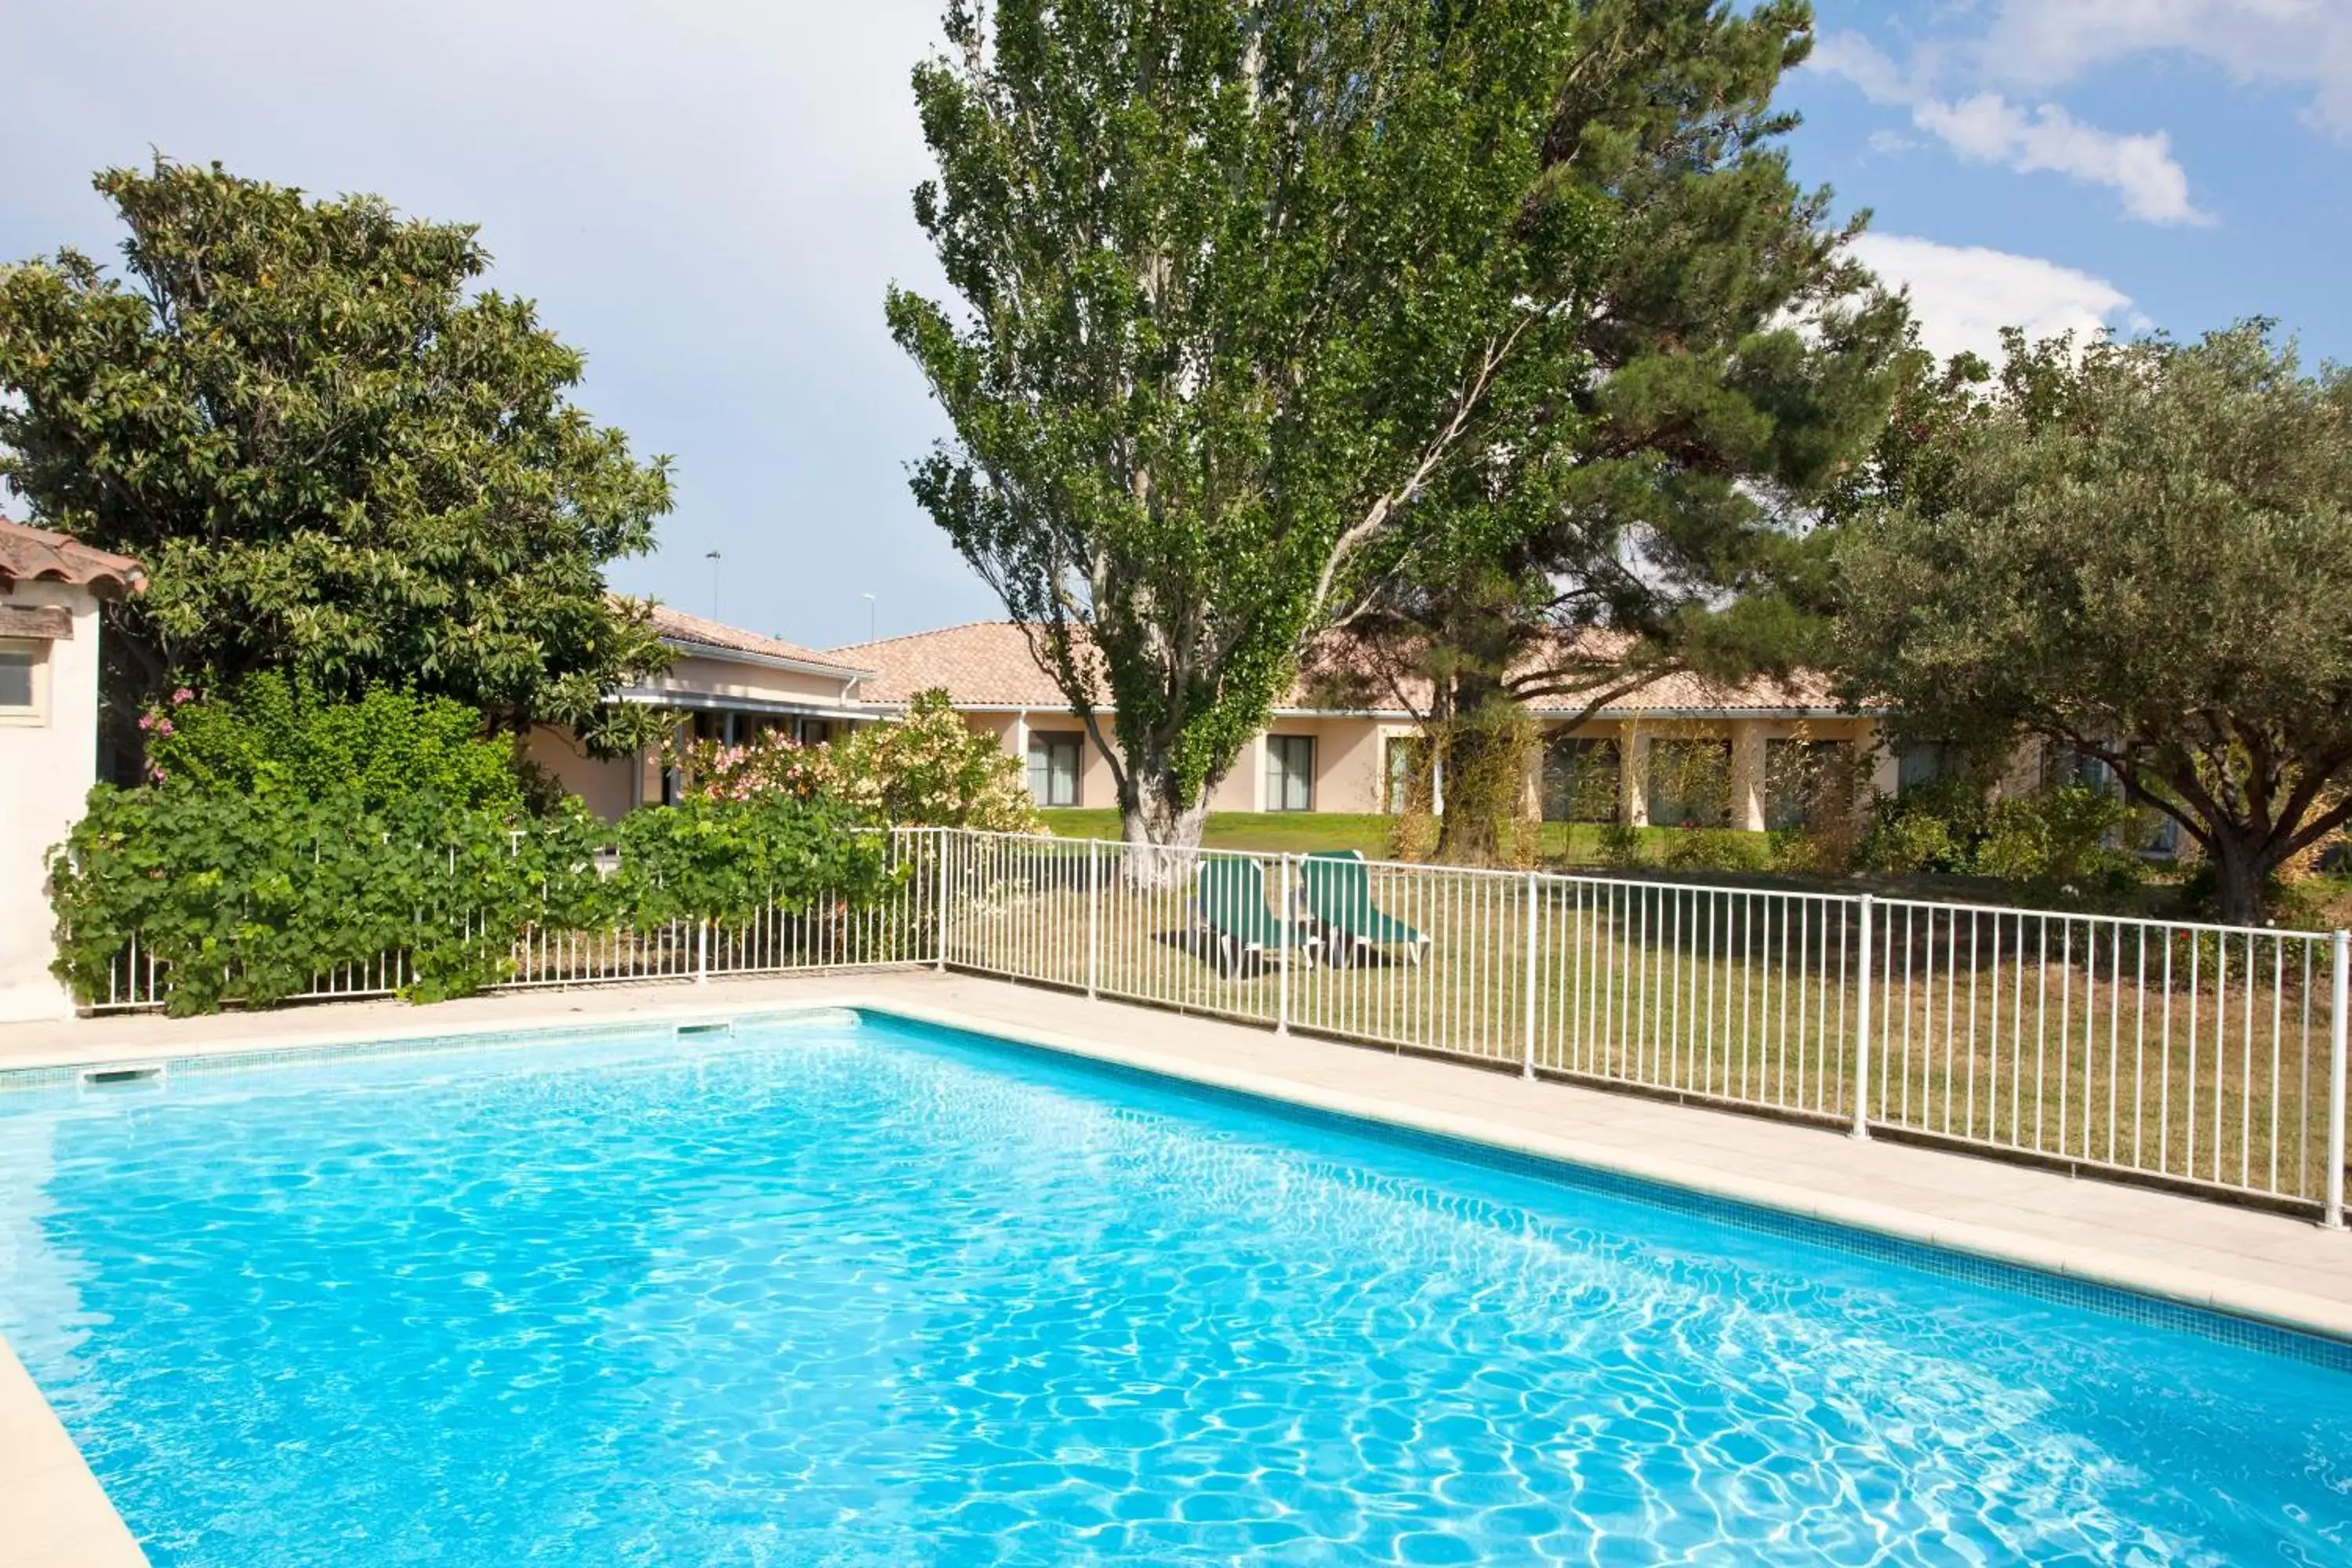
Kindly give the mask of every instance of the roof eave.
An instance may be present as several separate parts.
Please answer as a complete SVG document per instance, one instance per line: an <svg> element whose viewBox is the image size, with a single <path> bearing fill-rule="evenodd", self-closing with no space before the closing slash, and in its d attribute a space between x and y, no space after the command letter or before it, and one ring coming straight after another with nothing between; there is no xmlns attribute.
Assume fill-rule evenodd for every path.
<svg viewBox="0 0 2352 1568"><path fill-rule="evenodd" d="M824 677L849 682L874 679L878 671L757 652L704 641L675 634L663 634L659 639L666 645L693 657L743 663Z"/></svg>

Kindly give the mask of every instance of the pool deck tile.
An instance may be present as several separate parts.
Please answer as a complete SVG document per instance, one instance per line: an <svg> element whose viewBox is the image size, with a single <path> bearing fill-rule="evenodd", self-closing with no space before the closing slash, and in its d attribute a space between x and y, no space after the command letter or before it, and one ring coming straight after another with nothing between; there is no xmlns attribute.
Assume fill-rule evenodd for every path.
<svg viewBox="0 0 2352 1568"><path fill-rule="evenodd" d="M0 1342L0 1568L127 1568L146 1563L144 1555L83 1461L74 1444L10 1349Z"/></svg>
<svg viewBox="0 0 2352 1568"><path fill-rule="evenodd" d="M507 994L420 1008L383 1001L174 1020L147 1014L0 1027L0 1069L187 1058L255 1050L742 1013L803 1006L862 1005L1410 1128L1455 1136L1894 1235L2352 1341L2352 1237L2299 1218L1955 1152L1562 1083L1525 1081L1514 1074L986 979L919 970ZM0 1568L133 1564L143 1560L27 1376L0 1347Z"/></svg>

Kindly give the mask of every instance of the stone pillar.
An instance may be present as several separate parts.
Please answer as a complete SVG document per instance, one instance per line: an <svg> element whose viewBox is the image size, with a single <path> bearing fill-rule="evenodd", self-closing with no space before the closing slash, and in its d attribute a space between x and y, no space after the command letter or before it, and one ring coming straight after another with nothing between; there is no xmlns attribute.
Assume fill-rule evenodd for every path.
<svg viewBox="0 0 2352 1568"><path fill-rule="evenodd" d="M1732 826L1748 831L1761 831L1767 826L1767 745L1762 723L1750 719L1731 721L1730 785Z"/></svg>

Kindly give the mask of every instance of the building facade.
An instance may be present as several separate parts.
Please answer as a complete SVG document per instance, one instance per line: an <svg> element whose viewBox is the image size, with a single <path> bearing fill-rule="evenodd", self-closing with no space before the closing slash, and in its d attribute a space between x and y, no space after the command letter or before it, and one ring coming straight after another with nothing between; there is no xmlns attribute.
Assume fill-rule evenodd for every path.
<svg viewBox="0 0 2352 1568"><path fill-rule="evenodd" d="M822 742L856 722L873 722L886 712L868 702L860 690L876 672L790 642L658 605L652 609L655 627L676 657L664 674L614 693L614 701L684 714L677 738L741 741L778 729L804 742ZM641 805L674 803L679 782L652 749L622 758L596 758L568 728L541 725L528 737L525 755L580 797L591 811L610 819Z"/></svg>
<svg viewBox="0 0 2352 1568"><path fill-rule="evenodd" d="M100 606L144 589L145 574L135 562L83 545L67 536L0 521L0 771L7 804L0 817L0 1023L65 1017L74 1013L71 995L49 970L55 952L47 891L47 857L79 820L97 775Z"/></svg>
<svg viewBox="0 0 2352 1568"><path fill-rule="evenodd" d="M659 606L655 623L677 658L662 677L615 693L615 700L684 714L677 738L740 741L778 728L808 743L898 716L918 692L944 688L965 723L1022 763L1033 795L1045 810L1117 805L1110 762L1033 655L1022 626L1006 621L979 622L821 651ZM1823 776L1869 776L1880 788L1895 788L1896 761L1878 756L1879 720L1839 710L1818 679L1716 687L1686 673L1665 676L1586 715L1580 702L1541 698L1527 705L1542 742L1526 779L1528 810L1548 819L1768 828L1801 821ZM1423 727L1405 703L1335 708L1298 681L1211 796L1213 812L1384 814L1401 809L1412 786ZM529 739L528 755L603 816L676 799L679 783L653 751L621 759L596 759L566 730L543 726Z"/></svg>
<svg viewBox="0 0 2352 1568"><path fill-rule="evenodd" d="M1538 698L1527 710L1543 733L1527 780L1530 808L1549 819L1615 820L1637 825L1697 822L1758 830L1799 820L1824 776L1842 771L1894 788L1893 760L1880 757L1878 717L1841 711L1818 678L1717 687L1685 673L1666 676L1585 716L1581 701ZM967 722L1024 762L1033 794L1045 808L1117 805L1111 766L1051 679L1035 663L1022 627L1011 622L982 622L833 649L825 657L871 670L859 689L869 710L883 717L925 689L943 687ZM1302 679L1211 795L1213 812L1387 813L1402 805L1423 729L1405 704L1340 709L1319 701Z"/></svg>

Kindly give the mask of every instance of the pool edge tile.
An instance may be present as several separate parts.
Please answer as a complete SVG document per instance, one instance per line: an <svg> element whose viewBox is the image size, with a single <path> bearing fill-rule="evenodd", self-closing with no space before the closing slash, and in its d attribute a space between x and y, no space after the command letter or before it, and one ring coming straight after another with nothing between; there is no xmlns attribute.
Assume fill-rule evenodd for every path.
<svg viewBox="0 0 2352 1568"><path fill-rule="evenodd" d="M1482 1117L1433 1110L1297 1080L1267 1076L898 998L843 997L836 1005L1030 1046L1222 1090L1521 1155L1579 1172L1594 1172L1764 1210L2023 1271L2326 1342L2352 1369L2352 1304L2119 1256L2089 1251L1994 1227L1948 1219L1574 1139L1501 1125Z"/></svg>

